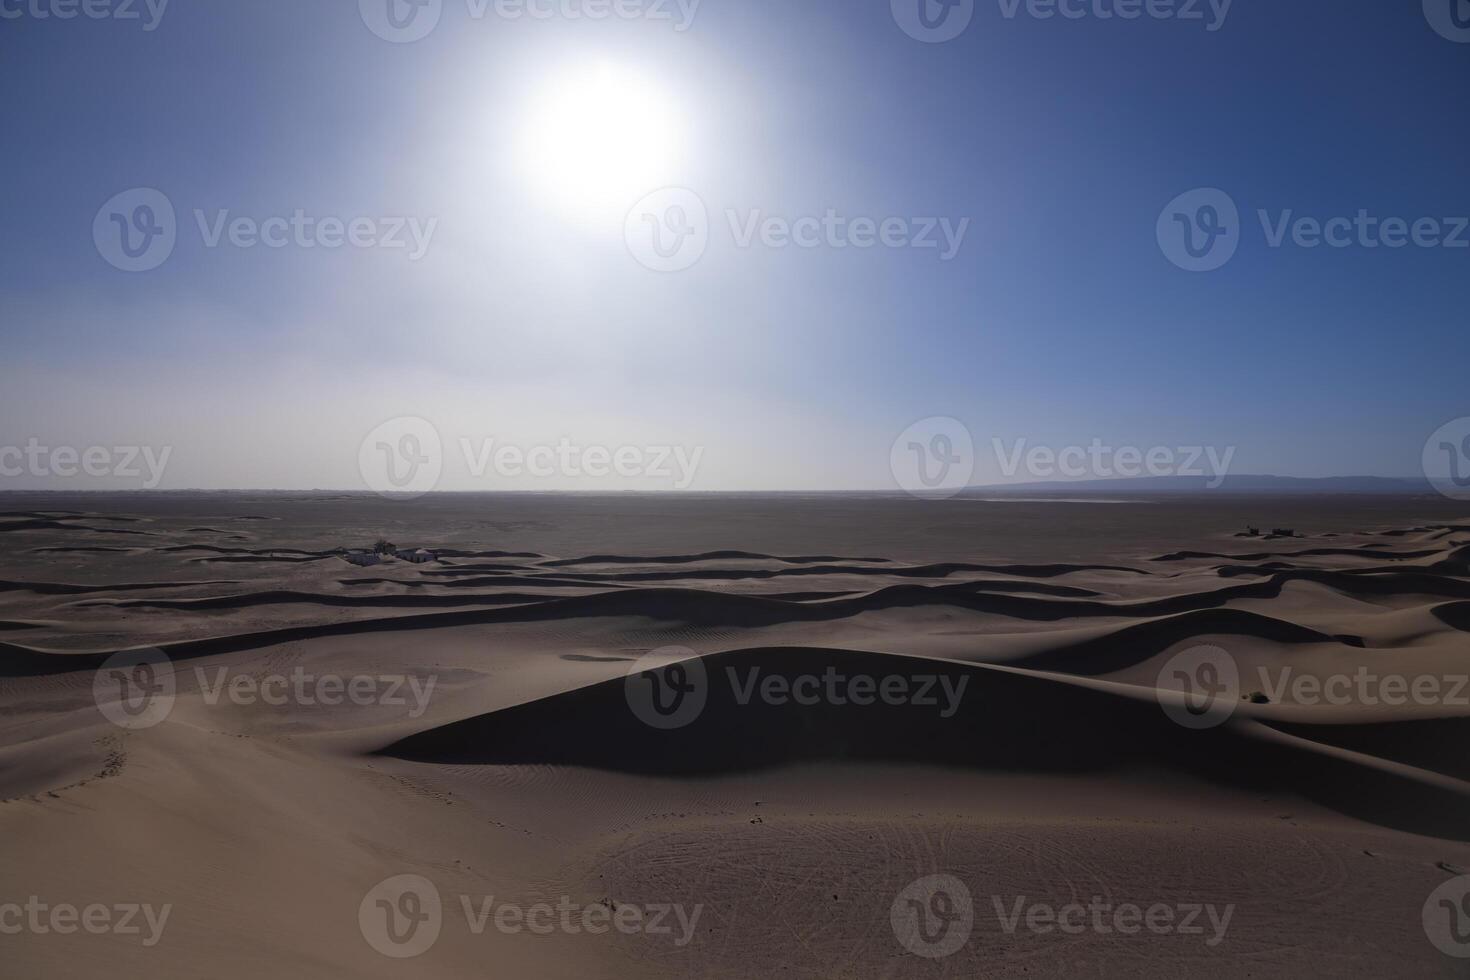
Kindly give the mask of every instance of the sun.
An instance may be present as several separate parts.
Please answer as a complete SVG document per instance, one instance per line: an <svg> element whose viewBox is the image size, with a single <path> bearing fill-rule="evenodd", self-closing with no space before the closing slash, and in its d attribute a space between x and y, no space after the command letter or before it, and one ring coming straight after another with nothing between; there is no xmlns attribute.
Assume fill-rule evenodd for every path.
<svg viewBox="0 0 1470 980"><path fill-rule="evenodd" d="M518 156L530 182L551 204L592 214L627 208L645 194L669 182L683 156L683 124L673 98L650 79L626 67L605 63L572 70L545 87L529 102L521 126Z"/></svg>

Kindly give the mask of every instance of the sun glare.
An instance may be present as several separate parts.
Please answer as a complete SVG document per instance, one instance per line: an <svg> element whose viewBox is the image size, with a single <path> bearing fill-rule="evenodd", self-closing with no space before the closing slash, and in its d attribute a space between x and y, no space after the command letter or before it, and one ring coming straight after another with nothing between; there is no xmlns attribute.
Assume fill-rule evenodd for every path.
<svg viewBox="0 0 1470 980"><path fill-rule="evenodd" d="M552 84L530 103L522 125L520 160L537 187L556 205L585 212L627 208L643 195L668 181L683 152L680 121L672 100L647 78L623 67L605 64L578 70Z"/></svg>

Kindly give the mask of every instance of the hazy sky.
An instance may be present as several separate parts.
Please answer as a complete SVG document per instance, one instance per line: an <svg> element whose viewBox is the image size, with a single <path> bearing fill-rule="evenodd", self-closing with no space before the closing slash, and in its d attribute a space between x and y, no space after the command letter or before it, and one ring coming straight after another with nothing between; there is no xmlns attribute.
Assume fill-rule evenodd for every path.
<svg viewBox="0 0 1470 980"><path fill-rule="evenodd" d="M1016 447L1233 448L1232 473L1417 475L1426 438L1445 422L1467 414L1470 169L1470 3L1319 0L1061 0L1061 5L990 0L701 0L318 0L0 0L1 284L0 446L168 450L160 487L365 487L365 459L425 445L398 417L425 419L440 441L438 488L892 489L894 439L927 417L958 419L974 443L973 481L1036 478L1004 467ZM80 477L52 452L36 470L0 454L0 488L139 486L112 462ZM513 448L560 447L551 475L515 474Z"/></svg>

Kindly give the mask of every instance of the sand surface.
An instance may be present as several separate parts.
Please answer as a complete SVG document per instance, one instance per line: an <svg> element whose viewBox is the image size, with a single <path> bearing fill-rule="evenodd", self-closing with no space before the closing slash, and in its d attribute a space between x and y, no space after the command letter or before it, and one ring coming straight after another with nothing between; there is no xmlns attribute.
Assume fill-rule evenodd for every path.
<svg viewBox="0 0 1470 980"><path fill-rule="evenodd" d="M1470 512L1441 498L1131 498L1094 502L914 500L870 496L434 496L411 502L328 494L3 495L0 503L0 975L16 977L1143 977L1464 976L1470 961L1470 663ZM351 565L340 552L380 540L436 552L433 561ZM1246 526L1295 528L1295 537L1244 537ZM93 930L52 913L94 906Z"/></svg>

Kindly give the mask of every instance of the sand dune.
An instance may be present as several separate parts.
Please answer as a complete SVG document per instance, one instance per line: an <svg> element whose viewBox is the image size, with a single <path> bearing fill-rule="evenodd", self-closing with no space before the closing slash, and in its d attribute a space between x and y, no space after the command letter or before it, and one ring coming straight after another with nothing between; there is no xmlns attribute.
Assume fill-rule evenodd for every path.
<svg viewBox="0 0 1470 980"><path fill-rule="evenodd" d="M580 552L567 547L586 502L516 502L484 532L473 500L408 509L364 498L181 498L103 517L90 504L62 513L39 501L1 516L17 543L0 586L0 818L8 891L63 902L148 903L173 909L156 946L126 935L6 936L7 963L24 976L129 975L482 976L487 965L516 976L1149 976L1454 975L1459 963L1430 942L1420 918L1434 889L1470 872L1470 689L1451 690L1470 669L1470 546L1462 514L1343 512L1336 527L1304 527L1299 548L1241 552L1232 526L1190 533L1119 524L1107 548L1004 538L1009 513L968 541L875 557L899 525L921 537L941 510L894 500L839 532L799 518L803 502L749 503L787 521L788 548L722 548L730 501L706 501L703 532L645 521L642 547L614 548L589 523ZM1007 929L1014 903L1100 901L1231 910L1217 933ZM474 929L473 908L492 902L699 911L683 934ZM405 873L430 882L443 903L438 939L411 961L382 955L369 935L375 887ZM963 946L940 958L917 953L893 923L913 889L937 875L963 882L974 903ZM166 717L145 727L114 724L93 691L119 656L163 664L171 686ZM383 536L439 554L429 565L389 560L365 573L335 556ZM85 539L132 523L154 543L118 550ZM1202 709L1190 682L1225 667L1234 679ZM995 504L1074 519L1068 504ZM230 580L207 575L214 561L231 562Z"/></svg>

